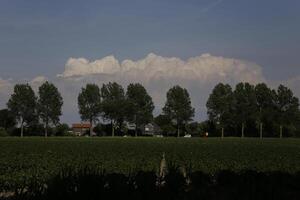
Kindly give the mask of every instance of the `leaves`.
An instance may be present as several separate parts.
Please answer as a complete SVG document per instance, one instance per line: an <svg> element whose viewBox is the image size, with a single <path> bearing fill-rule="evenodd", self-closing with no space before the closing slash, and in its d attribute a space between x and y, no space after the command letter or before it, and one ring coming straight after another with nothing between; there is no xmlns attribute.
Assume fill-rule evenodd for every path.
<svg viewBox="0 0 300 200"><path fill-rule="evenodd" d="M38 111L39 115L39 116L46 125L47 126L49 125L48 124L52 122L55 126L59 121L59 118L62 114L61 107L62 109L63 101L61 95L58 90L52 83L46 82L39 87Z"/></svg>
<svg viewBox="0 0 300 200"><path fill-rule="evenodd" d="M177 126L179 126L183 124L184 123L191 121L192 117L194 116L195 110L191 105L191 100L189 94L187 90L178 86L173 86L167 93L167 100L164 107L163 108L163 114L167 115L170 119L176 121Z"/></svg>
<svg viewBox="0 0 300 200"><path fill-rule="evenodd" d="M16 84L14 88L14 92L11 96L7 104L8 108L21 125L23 125L23 123L27 123L28 124L36 120L37 119L36 108L36 97L34 93L34 92L29 84Z"/></svg>
<svg viewBox="0 0 300 200"><path fill-rule="evenodd" d="M100 90L98 86L94 84L87 84L85 88L82 88L80 93L78 97L78 104L79 112L80 116L83 121L96 122L101 112L101 99Z"/></svg>
<svg viewBox="0 0 300 200"><path fill-rule="evenodd" d="M135 84L129 84L127 88L126 98L127 100L128 105L127 114L127 119L131 122L136 123L137 125L149 123L153 119L153 115L154 105L152 99L145 89L141 84L137 83Z"/></svg>

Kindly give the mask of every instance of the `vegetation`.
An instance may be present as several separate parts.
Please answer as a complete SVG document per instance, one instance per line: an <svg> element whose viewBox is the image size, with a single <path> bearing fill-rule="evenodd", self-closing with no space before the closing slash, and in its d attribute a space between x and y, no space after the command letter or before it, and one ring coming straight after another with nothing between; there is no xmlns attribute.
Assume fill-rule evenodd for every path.
<svg viewBox="0 0 300 200"><path fill-rule="evenodd" d="M32 188L45 183L57 188L53 191L63 191L64 186L59 190L59 183L78 184L87 179L82 179L78 182L73 182L77 176L77 172L86 167L93 173L98 172L98 176L105 172L105 176L111 174L120 174L115 177L116 182L122 182L124 177L129 177L140 172L146 173L149 172L156 174L160 171L160 164L164 153L168 166L177 166L183 173L203 173L209 176L216 178L221 171L231 171L226 174L233 179L228 179L224 177L224 181L239 180L237 175L247 170L256 171L251 174L258 175L248 180L255 180L259 177L264 177L262 173L271 174L277 171L287 174L281 178L291 177L292 179L296 173L300 171L300 140L296 139L287 139L283 140L277 139L251 139L227 138L223 139L213 138L205 139L195 138L187 139L165 138L53 138L0 138L0 182L2 190L10 191L12 190L20 191L27 187ZM173 181L177 175L168 178L173 178L170 184L181 184L182 182ZM90 191L101 192L99 188ZM87 186L93 186L87 181ZM258 184L260 180L252 182ZM96 179L97 184L101 179ZM60 180L64 182L54 182ZM238 183L234 181L230 184ZM236 189L237 185L233 188Z"/></svg>
<svg viewBox="0 0 300 200"><path fill-rule="evenodd" d="M9 100L7 104L9 110L14 116L21 126L21 131L20 136L23 137L23 132L24 122L28 125L33 121L36 119L36 97L33 90L32 89L29 85L30 84L16 84L14 88L14 92Z"/></svg>
<svg viewBox="0 0 300 200"><path fill-rule="evenodd" d="M144 125L151 122L153 119L153 115L154 105L152 99L145 89L141 84L137 83L135 84L129 84L127 88L126 97L128 105L127 117L128 121L133 123L136 125L135 128L135 136L137 136L138 127L141 125Z"/></svg>
<svg viewBox="0 0 300 200"><path fill-rule="evenodd" d="M191 121L195 111L194 108L192 108L189 94L187 90L178 86L174 86L174 87L170 89L167 93L167 100L165 105L163 108L163 112L171 121L174 120L177 127L177 137L181 136L180 135L180 129L184 123L185 126L189 121Z"/></svg>
<svg viewBox="0 0 300 200"><path fill-rule="evenodd" d="M92 123L98 121L98 118L101 112L101 99L100 90L98 86L94 84L87 84L85 88L82 88L82 89L78 97L78 104L79 112L80 116L83 121L89 121L91 125L90 131L90 135L92 135Z"/></svg>
<svg viewBox="0 0 300 200"><path fill-rule="evenodd" d="M151 97L143 86L138 83L129 83L126 93L122 86L115 82L102 85L101 90L97 84L87 84L78 95L78 103L79 113L82 121L87 121L91 124L90 135L94 132L98 135L119 135L133 134L133 130L129 130L128 124L135 126L135 136L144 131L145 124L154 123L156 130L166 136L178 136L186 134L191 134L195 136L202 136L205 132L210 136L216 136L261 137L291 137L300 136L300 119L299 100L290 89L282 85L275 90L262 83L255 85L248 83L238 83L234 89L229 85L221 83L217 84L208 98L207 105L208 120L201 122L192 121L196 110L192 107L190 95L186 89L179 86L174 86L167 92L165 104L160 115L153 117L154 105ZM51 83L46 82L39 88L38 99L29 84L17 84L7 104L7 109L0 110L0 127L4 128L9 135L16 136L17 131L21 132L21 136L25 135L41 135L41 131L48 135L67 135L60 133L56 134L56 128L60 125L59 120L63 99L55 86ZM55 126L50 128L49 124Z"/></svg>
<svg viewBox="0 0 300 200"><path fill-rule="evenodd" d="M102 88L101 89L101 95L103 100L102 103L103 113L104 119L110 120L111 124L112 132L112 136L116 135L115 134L115 128L121 129L121 128L126 117L127 105L125 94L124 90L122 86L114 82L113 83L109 82L108 84L103 84Z"/></svg>
<svg viewBox="0 0 300 200"><path fill-rule="evenodd" d="M45 125L45 137L47 137L48 133L48 127L51 122L55 125L57 125L59 121L59 117L62 115L62 111L61 111L63 103L63 101L61 95L58 90L53 84L46 81L46 82L41 85L38 92L39 96L37 106L39 116L44 123Z"/></svg>
<svg viewBox="0 0 300 200"><path fill-rule="evenodd" d="M244 137L245 135L249 137L274 137L278 136L283 137L283 130L285 130L285 136L297 135L297 125L300 121L299 100L298 98L294 96L292 91L283 85L280 85L277 90L271 90L267 85L262 83L255 86L248 83L241 83L237 84L233 92L230 86L220 83L212 91L207 102L208 116L212 127L209 128L209 132L213 132L217 134L216 131L221 128L221 135L224 136L224 129L227 136L239 136Z"/></svg>

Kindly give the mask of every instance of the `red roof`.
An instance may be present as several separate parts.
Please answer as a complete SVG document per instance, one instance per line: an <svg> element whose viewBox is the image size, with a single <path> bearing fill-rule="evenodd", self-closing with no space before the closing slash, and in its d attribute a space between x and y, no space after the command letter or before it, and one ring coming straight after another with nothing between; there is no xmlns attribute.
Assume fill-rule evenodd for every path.
<svg viewBox="0 0 300 200"><path fill-rule="evenodd" d="M91 126L91 124L89 123L74 123L76 124L72 124L72 128L90 128Z"/></svg>

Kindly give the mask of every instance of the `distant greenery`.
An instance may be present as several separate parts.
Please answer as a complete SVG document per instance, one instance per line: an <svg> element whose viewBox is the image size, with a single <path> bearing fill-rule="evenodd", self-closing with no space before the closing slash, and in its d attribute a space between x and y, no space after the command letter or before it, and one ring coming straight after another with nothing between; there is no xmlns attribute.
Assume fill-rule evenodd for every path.
<svg viewBox="0 0 300 200"><path fill-rule="evenodd" d="M119 84L115 82L110 82L101 86L94 84L87 84L78 95L78 102L79 114L82 121L88 121L94 126L89 130L91 136L93 132L100 136L122 136L127 134L136 136L144 131L144 126L149 123L154 123L157 132L165 136L182 136L189 134L196 136L202 136L207 132L209 137L213 136L224 137L232 136L243 137L300 137L300 121L299 100L287 86L280 85L277 89L272 89L262 82L256 85L248 83L239 83L233 88L227 84L220 83L216 85L209 96L206 104L208 120L200 122L192 121L196 111L192 106L190 95L186 89L177 85L169 89L166 95L166 101L159 116L153 117L154 104L146 89L140 83L132 83L128 85L126 90ZM49 135L67 135L57 131L57 126L60 126L59 118L62 114L61 110L63 103L63 98L53 83L45 82L39 88L37 97L29 84L17 84L7 104L7 109L0 110L0 127L4 128L9 135L15 136L20 135L32 136ZM126 126L129 122L132 126L130 131Z"/></svg>
<svg viewBox="0 0 300 200"><path fill-rule="evenodd" d="M37 102L37 108L38 114L41 120L44 124L45 130L45 137L47 137L48 133L48 128L51 123L55 125L59 124L59 118L62 114L62 109L63 101L61 95L58 90L53 84L46 81L46 82L42 84L39 88L38 94L39 94Z"/></svg>
<svg viewBox="0 0 300 200"><path fill-rule="evenodd" d="M295 136L299 130L298 125L300 121L299 100L290 89L282 85L279 86L277 90L272 90L265 84L252 85L248 83L238 83L233 91L231 86L220 83L212 91L207 102L207 106L209 119L216 128L213 132L218 132L218 129L221 129L220 134L228 136L272 137Z"/></svg>
<svg viewBox="0 0 300 200"><path fill-rule="evenodd" d="M186 172L201 172L212 176L217 174L221 171L228 170L238 174L246 170L251 170L257 173L263 172L270 173L277 171L284 173L294 174L300 171L300 139L271 139L227 138L223 139L215 138L188 138L186 139L168 138L74 138L54 137L45 139L34 137L20 138L2 137L0 141L0 189L10 191L17 188L23 188L23 186L28 186L32 189L37 186L36 183L43 183L65 174L66 176L73 175L63 169L71 169L71 173L75 173L84 167L88 167L92 172L98 170L110 174L118 173L122 175L133 175L139 172L152 172L157 175L161 167L161 162L164 154L167 162L186 170ZM124 180L118 176L117 182ZM71 181L69 178L64 181ZM235 177L233 173L229 175Z"/></svg>

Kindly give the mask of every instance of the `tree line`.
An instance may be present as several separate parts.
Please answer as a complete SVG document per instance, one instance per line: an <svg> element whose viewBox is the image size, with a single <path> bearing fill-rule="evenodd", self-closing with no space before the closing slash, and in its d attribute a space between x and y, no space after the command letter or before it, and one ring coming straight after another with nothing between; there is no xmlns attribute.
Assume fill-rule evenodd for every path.
<svg viewBox="0 0 300 200"><path fill-rule="evenodd" d="M157 125L163 135L179 137L186 134L199 135L208 132L210 136L251 136L255 137L294 136L298 134L300 130L299 124L300 118L299 101L290 89L282 85L275 90L270 89L265 83L254 85L247 83L238 83L234 89L229 85L221 83L216 85L209 96L207 103L208 120L201 122L192 121L196 110L192 107L190 95L187 90L177 85L169 89L166 95L166 101L161 114L155 117L153 116L154 104L146 89L140 83L132 83L127 86L126 93L122 86L115 82L108 82L100 87L95 84L88 84L82 88L78 96L78 110L82 121L86 121L93 125L89 131L90 136L95 132L99 133L105 130L110 135L123 135L128 133L127 123L134 124L134 135L138 136L149 122ZM37 96L29 84L17 84L7 104L7 109L0 110L0 127L6 131L13 129L14 131L18 130L21 138L24 134L24 127L30 131L43 131L46 138L49 134L62 135L70 128L65 124L60 124L60 117L62 113L63 99L56 86L46 81L38 89ZM20 128L16 129L17 124Z"/></svg>
<svg viewBox="0 0 300 200"><path fill-rule="evenodd" d="M213 90L208 99L207 104L207 111L210 123L221 132L221 136L224 137L224 134L244 137L245 135L254 137L259 136L261 139L263 136L272 137L278 136L282 138L285 129L286 135L295 135L299 129L300 116L299 107L299 100L290 89L282 85L281 85L276 89L278 90L270 89L266 84L262 83L256 85L252 85L248 83L238 83L233 91L230 85L219 83Z"/></svg>

